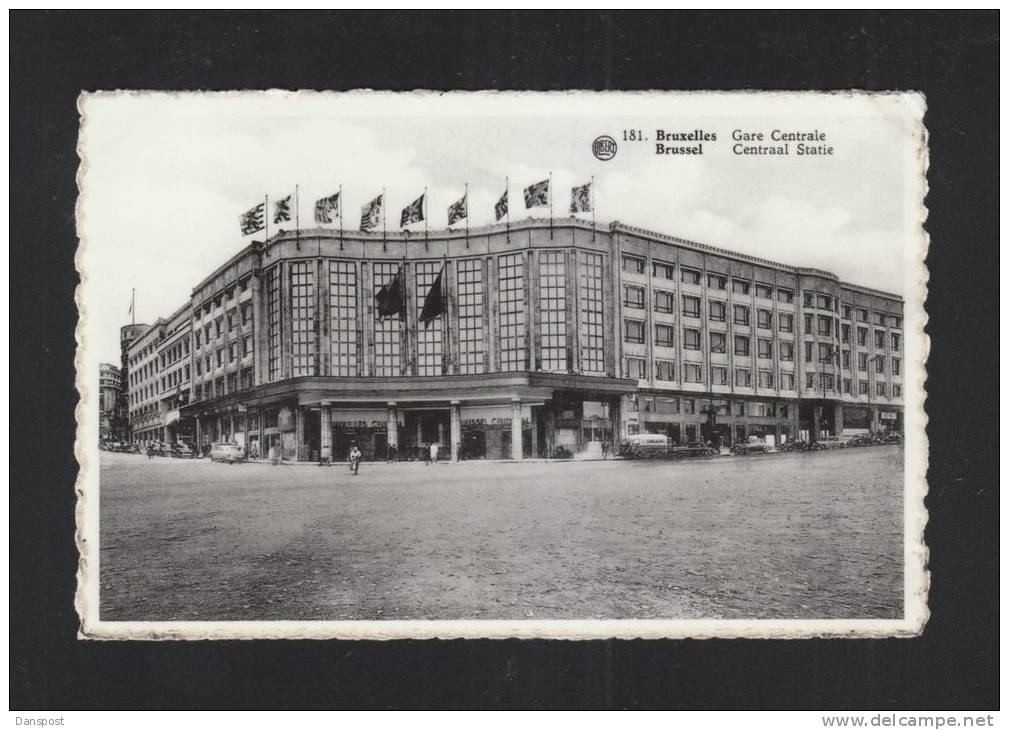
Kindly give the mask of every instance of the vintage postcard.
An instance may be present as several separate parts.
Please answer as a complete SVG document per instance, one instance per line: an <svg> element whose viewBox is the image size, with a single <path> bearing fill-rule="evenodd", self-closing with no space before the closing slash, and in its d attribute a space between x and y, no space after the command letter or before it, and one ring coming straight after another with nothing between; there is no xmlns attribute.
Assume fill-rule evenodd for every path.
<svg viewBox="0 0 1009 730"><path fill-rule="evenodd" d="M100 639L543 637L881 637L918 635L928 618L925 401L926 395L926 99L915 93L650 92L624 93L151 92L99 91L82 94L79 149L78 512L80 637Z"/></svg>

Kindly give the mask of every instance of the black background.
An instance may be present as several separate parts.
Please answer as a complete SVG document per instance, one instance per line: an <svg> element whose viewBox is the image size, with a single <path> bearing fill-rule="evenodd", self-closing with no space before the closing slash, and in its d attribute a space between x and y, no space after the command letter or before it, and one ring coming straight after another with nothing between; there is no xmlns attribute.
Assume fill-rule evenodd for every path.
<svg viewBox="0 0 1009 730"><path fill-rule="evenodd" d="M500 13L120 13L12 12L11 17L11 219L13 383L11 505L11 707L16 709L157 708L625 708L988 709L996 707L997 626L996 337L996 13ZM226 89L271 87L297 89L651 89L916 89L927 94L930 157L927 229L930 234L928 407L931 450L928 494L932 618L923 637L905 640L711 641L187 642L167 643L78 641L72 599L75 585L74 504L74 326L77 94L94 89Z"/></svg>

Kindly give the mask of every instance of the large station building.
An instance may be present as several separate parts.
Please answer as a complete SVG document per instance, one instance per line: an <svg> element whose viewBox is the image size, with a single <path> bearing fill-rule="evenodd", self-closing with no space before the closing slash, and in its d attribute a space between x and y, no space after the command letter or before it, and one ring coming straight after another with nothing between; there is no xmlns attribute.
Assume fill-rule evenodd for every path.
<svg viewBox="0 0 1009 730"><path fill-rule="evenodd" d="M260 457L272 450L287 460L343 459L353 442L371 459L412 458L425 443L438 442L453 459L549 457L561 446L576 454L590 454L630 433L666 433L676 442L703 440L730 444L754 435L771 442L856 431L902 428L903 300L896 295L842 281L830 272L782 264L623 225L597 226L573 219L538 220L460 231L377 234L326 229L282 231L242 249L195 286L188 303L132 340L129 351L130 417L135 437L199 442L234 441Z"/></svg>

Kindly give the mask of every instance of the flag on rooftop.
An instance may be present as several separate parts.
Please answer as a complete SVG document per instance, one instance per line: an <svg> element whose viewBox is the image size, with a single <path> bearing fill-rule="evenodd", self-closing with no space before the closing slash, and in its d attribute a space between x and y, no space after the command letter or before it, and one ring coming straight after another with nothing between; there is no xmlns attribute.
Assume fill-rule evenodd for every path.
<svg viewBox="0 0 1009 730"><path fill-rule="evenodd" d="M240 218L240 223L242 235L248 235L264 229L264 203L260 203L242 214Z"/></svg>
<svg viewBox="0 0 1009 730"><path fill-rule="evenodd" d="M335 219L340 217L340 193L317 200L315 204L315 222L322 224L333 223Z"/></svg>
<svg viewBox="0 0 1009 730"><path fill-rule="evenodd" d="M495 220L499 221L508 214L508 190L506 189L495 205Z"/></svg>
<svg viewBox="0 0 1009 730"><path fill-rule="evenodd" d="M275 202L274 207L274 212L273 223L275 224L291 220L290 209L290 205L291 195L288 196Z"/></svg>
<svg viewBox="0 0 1009 730"><path fill-rule="evenodd" d="M533 184L526 188L524 192L526 209L534 207L549 206L550 202L549 179Z"/></svg>
<svg viewBox="0 0 1009 730"><path fill-rule="evenodd" d="M364 231L370 230L378 226L381 220L383 201L383 194L379 196L363 206L361 210L361 230Z"/></svg>
<svg viewBox="0 0 1009 730"><path fill-rule="evenodd" d="M591 182L571 189L571 196L570 213L587 212L592 212L591 187Z"/></svg>
<svg viewBox="0 0 1009 730"><path fill-rule="evenodd" d="M414 223L424 221L424 193L422 195L405 208L403 210L401 214L401 228Z"/></svg>
<svg viewBox="0 0 1009 730"><path fill-rule="evenodd" d="M448 227L459 221L468 218L467 197L465 194L461 199L451 204L448 208Z"/></svg>

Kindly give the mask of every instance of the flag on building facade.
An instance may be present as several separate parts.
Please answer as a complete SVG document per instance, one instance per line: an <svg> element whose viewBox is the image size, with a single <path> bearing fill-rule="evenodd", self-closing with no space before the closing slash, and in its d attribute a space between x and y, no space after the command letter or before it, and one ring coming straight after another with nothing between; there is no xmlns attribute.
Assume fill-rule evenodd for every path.
<svg viewBox="0 0 1009 730"><path fill-rule="evenodd" d="M273 223L275 224L291 220L290 205L291 195L289 195L283 199L277 200L274 204L274 212Z"/></svg>
<svg viewBox="0 0 1009 730"><path fill-rule="evenodd" d="M315 204L315 222L322 224L333 223L335 219L340 217L340 194L338 193L331 196L317 200Z"/></svg>
<svg viewBox="0 0 1009 730"><path fill-rule="evenodd" d="M240 223L242 235L248 235L263 230L265 226L264 219L264 203L260 203L241 215L240 219Z"/></svg>
<svg viewBox="0 0 1009 730"><path fill-rule="evenodd" d="M445 308L442 293L442 276L444 271L443 267L426 295L420 316L420 320L425 326L426 330L431 322L439 316L444 313Z"/></svg>
<svg viewBox="0 0 1009 730"><path fill-rule="evenodd" d="M506 189L495 205L495 220L499 221L508 214L508 190Z"/></svg>
<svg viewBox="0 0 1009 730"><path fill-rule="evenodd" d="M402 272L402 266L392 279L384 285L375 296L379 319L405 314L405 307L403 299Z"/></svg>
<svg viewBox="0 0 1009 730"><path fill-rule="evenodd" d="M422 195L401 211L401 228L424 220L424 193Z"/></svg>
<svg viewBox="0 0 1009 730"><path fill-rule="evenodd" d="M591 187L591 182L571 189L571 196L570 213L587 212L592 212Z"/></svg>
<svg viewBox="0 0 1009 730"><path fill-rule="evenodd" d="M383 195L379 195L378 197L363 206L361 210L361 230L364 231L370 230L378 226L381 220L383 201Z"/></svg>
<svg viewBox="0 0 1009 730"><path fill-rule="evenodd" d="M448 227L459 221L468 218L467 201L467 195L464 195L462 198L452 204L448 208Z"/></svg>
<svg viewBox="0 0 1009 730"><path fill-rule="evenodd" d="M524 192L525 204L527 209L534 207L548 206L550 202L549 180L544 180L527 187Z"/></svg>

